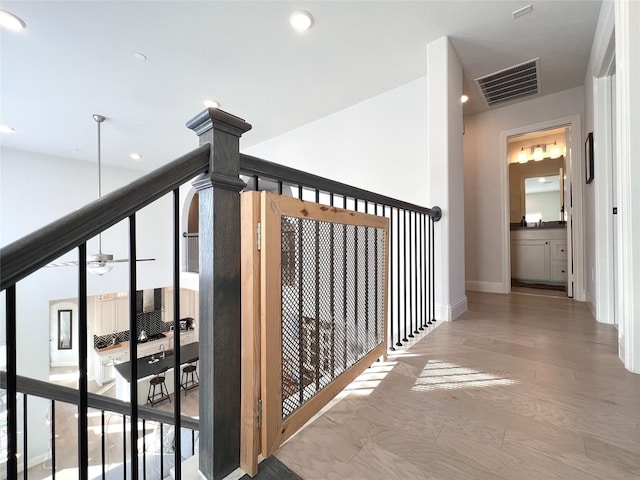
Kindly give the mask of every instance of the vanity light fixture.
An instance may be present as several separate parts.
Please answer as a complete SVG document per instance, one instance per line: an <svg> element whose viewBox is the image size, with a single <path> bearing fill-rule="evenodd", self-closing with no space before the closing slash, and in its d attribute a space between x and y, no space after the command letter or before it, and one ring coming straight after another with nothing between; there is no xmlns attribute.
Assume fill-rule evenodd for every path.
<svg viewBox="0 0 640 480"><path fill-rule="evenodd" d="M26 23L21 19L15 15L9 12L4 10L0 10L0 26L4 27L10 30L18 32L26 29Z"/></svg>
<svg viewBox="0 0 640 480"><path fill-rule="evenodd" d="M560 148L554 140L553 145L550 150L550 158L553 159L558 158L561 156L561 152Z"/></svg>
<svg viewBox="0 0 640 480"><path fill-rule="evenodd" d="M464 93L461 97L460 101L464 104L465 103L469 100L469 97L465 94Z"/></svg>
<svg viewBox="0 0 640 480"><path fill-rule="evenodd" d="M536 161L540 161L544 159L545 154L546 150L546 146L544 145L538 145L534 148L533 153L533 159Z"/></svg>
<svg viewBox="0 0 640 480"><path fill-rule="evenodd" d="M524 149L524 147L522 147L521 150L518 155L518 162L521 163L527 163L529 159L528 160L528 156L526 153Z"/></svg>
<svg viewBox="0 0 640 480"><path fill-rule="evenodd" d="M292 12L289 17L289 21L292 27L296 30L302 32L308 30L313 24L313 16L309 12L302 10L298 10Z"/></svg>

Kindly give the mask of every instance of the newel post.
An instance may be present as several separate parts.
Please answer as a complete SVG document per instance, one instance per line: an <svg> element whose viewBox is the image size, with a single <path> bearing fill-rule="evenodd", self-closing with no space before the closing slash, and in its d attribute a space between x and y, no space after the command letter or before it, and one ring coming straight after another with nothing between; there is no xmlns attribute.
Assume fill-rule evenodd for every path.
<svg viewBox="0 0 640 480"><path fill-rule="evenodd" d="M240 289L240 202L239 193L246 185L240 180L239 138L252 127L243 120L220 110L209 108L188 122L187 127L195 131L201 144L211 143L209 172L193 183L199 194L199 234L200 246L199 269L199 327L200 363L199 410L200 414L199 453L199 471L209 480L222 479L239 466L240 439L241 304Z"/></svg>

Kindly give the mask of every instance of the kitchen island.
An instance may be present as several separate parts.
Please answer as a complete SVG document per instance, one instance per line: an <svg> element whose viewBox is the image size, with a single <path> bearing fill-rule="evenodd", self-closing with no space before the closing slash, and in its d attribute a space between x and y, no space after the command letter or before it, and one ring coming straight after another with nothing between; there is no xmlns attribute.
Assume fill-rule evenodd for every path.
<svg viewBox="0 0 640 480"><path fill-rule="evenodd" d="M149 380L166 368L168 370L164 373L166 386L170 394L174 392L174 349L164 351L164 359L160 352L137 359L138 404L146 404L149 385ZM131 362L123 362L115 366L116 388L116 398L125 401L130 401ZM180 347L180 364L182 365L199 358L199 342L194 342Z"/></svg>

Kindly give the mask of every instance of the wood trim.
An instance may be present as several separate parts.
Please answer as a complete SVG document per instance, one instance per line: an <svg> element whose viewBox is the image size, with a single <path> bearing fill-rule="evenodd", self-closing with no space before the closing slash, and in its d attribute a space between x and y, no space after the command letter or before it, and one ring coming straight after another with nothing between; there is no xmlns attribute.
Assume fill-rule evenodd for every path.
<svg viewBox="0 0 640 480"><path fill-rule="evenodd" d="M260 218L260 196L258 192L246 192L241 194L241 281L242 289L241 306L242 314L241 318L242 326L241 341L242 345L241 376L241 435L240 468L253 478L258 472L258 455L260 451L260 434L258 422L258 402L260 398L261 373L260 322L260 253L258 249L256 229Z"/></svg>
<svg viewBox="0 0 640 480"><path fill-rule="evenodd" d="M386 360L386 338L385 341L376 347L364 357L312 397L302 406L281 423L281 426L277 432L277 445L280 445L298 430L317 413L339 393L371 366L372 363L381 358Z"/></svg>
<svg viewBox="0 0 640 480"><path fill-rule="evenodd" d="M281 289L281 253L279 249L281 238L281 229L280 218L282 214L279 207L279 202L284 198L262 191L261 196L261 217L262 231L261 254L262 265L261 276L261 360L263 365L261 378L262 408L262 454L265 458L271 455L280 445L278 433L282 420L281 416L282 402L282 370L280 366L282 361L282 349L281 334L282 326L281 299L279 293ZM268 368L269 365L277 365L277 368Z"/></svg>
<svg viewBox="0 0 640 480"><path fill-rule="evenodd" d="M386 357L388 313L387 308L388 268L389 250L388 246L389 230L389 218L326 206L268 192L261 192L261 211L262 234L261 257L262 261L261 278L261 362L262 366L261 389L263 403L262 442L261 448L263 457L268 457L286 440L377 359ZM380 344L315 395L285 420L282 419L282 324L281 297L273 292L281 292L281 215L320 221L370 227L383 229L385 246L382 272L383 278L382 324L383 339Z"/></svg>

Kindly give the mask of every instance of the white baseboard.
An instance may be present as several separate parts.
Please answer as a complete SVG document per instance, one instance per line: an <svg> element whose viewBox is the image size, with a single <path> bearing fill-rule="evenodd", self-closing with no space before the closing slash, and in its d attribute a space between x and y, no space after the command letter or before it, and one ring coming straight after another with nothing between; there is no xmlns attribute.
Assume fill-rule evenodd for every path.
<svg viewBox="0 0 640 480"><path fill-rule="evenodd" d="M465 281L465 286L466 290L470 291L474 291L488 293L494 293L503 294L507 293L506 287L503 283L497 282L471 281Z"/></svg>
<svg viewBox="0 0 640 480"><path fill-rule="evenodd" d="M467 298L468 297L464 296L459 299L455 301L448 305L436 305L436 319L445 321L449 321L453 320L461 315L467 311L468 307Z"/></svg>
<svg viewBox="0 0 640 480"><path fill-rule="evenodd" d="M65 362L51 361L50 364L51 367L78 367L78 363L73 361L69 362Z"/></svg>

